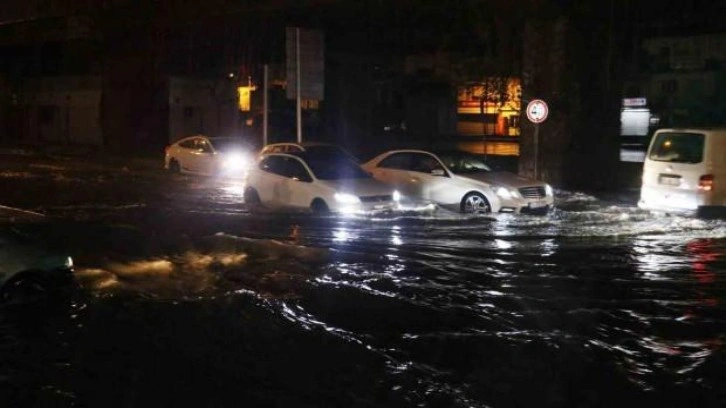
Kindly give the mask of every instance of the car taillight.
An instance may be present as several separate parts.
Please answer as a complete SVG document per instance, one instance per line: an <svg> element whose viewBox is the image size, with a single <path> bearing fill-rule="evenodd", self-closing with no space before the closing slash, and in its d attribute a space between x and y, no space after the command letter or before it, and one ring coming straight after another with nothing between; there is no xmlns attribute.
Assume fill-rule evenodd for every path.
<svg viewBox="0 0 726 408"><path fill-rule="evenodd" d="M698 189L704 191L712 191L713 189L714 180L714 176L712 175L703 175L699 178Z"/></svg>

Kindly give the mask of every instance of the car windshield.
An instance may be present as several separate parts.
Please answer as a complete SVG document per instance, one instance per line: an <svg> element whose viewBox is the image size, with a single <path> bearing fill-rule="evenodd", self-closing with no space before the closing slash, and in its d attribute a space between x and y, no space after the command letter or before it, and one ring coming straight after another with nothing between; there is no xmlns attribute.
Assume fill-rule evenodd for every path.
<svg viewBox="0 0 726 408"><path fill-rule="evenodd" d="M218 138L209 138L215 150L221 152L228 152L233 151L246 150L247 146L243 140L239 138L225 137Z"/></svg>
<svg viewBox="0 0 726 408"><path fill-rule="evenodd" d="M316 178L322 180L359 179L366 178L370 178L370 175L360 168L360 166L353 160L341 154L306 154L302 155Z"/></svg>
<svg viewBox="0 0 726 408"><path fill-rule="evenodd" d="M441 161L455 174L467 173L486 172L491 171L491 169L484 161L482 156L477 155L464 152L443 152L438 154Z"/></svg>
<svg viewBox="0 0 726 408"><path fill-rule="evenodd" d="M653 142L649 156L650 160L682 163L699 163L703 160L704 138L704 134L690 133L663 132L658 134Z"/></svg>

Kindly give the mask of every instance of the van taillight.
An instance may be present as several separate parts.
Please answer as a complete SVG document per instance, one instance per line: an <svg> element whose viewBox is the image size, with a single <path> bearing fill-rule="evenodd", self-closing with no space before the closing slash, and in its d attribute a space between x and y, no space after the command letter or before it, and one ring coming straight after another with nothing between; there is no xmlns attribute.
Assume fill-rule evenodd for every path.
<svg viewBox="0 0 726 408"><path fill-rule="evenodd" d="M704 191L712 191L713 189L714 180L714 176L712 175L703 175L699 178L698 189Z"/></svg>

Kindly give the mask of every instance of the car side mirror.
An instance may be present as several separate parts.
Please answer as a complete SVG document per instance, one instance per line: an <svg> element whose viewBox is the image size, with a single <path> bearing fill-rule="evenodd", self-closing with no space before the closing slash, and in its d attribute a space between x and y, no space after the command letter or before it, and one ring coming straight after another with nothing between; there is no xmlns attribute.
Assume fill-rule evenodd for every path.
<svg viewBox="0 0 726 408"><path fill-rule="evenodd" d="M434 169L431 171L431 175L434 176L446 176L446 173L444 169Z"/></svg>

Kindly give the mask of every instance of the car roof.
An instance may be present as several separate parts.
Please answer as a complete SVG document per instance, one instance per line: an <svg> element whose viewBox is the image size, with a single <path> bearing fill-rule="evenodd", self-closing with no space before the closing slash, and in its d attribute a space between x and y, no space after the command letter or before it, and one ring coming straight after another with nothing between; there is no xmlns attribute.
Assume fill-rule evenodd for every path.
<svg viewBox="0 0 726 408"><path fill-rule="evenodd" d="M186 136L176 140L174 143L176 143L187 140L192 139L201 138L205 138L212 141L219 140L238 140L243 141L243 139L239 137L229 136L210 136L202 134L196 134L194 135Z"/></svg>
<svg viewBox="0 0 726 408"><path fill-rule="evenodd" d="M396 149L394 150L389 150L379 154L378 157L383 157L381 156L397 153L423 153L430 154L435 156L449 154L463 154L475 156L482 156L482 154L469 152L463 150L455 149L434 149L430 150L416 149Z"/></svg>
<svg viewBox="0 0 726 408"><path fill-rule="evenodd" d="M656 133L667 133L671 132L676 133L680 132L685 133L700 133L705 132L722 133L726 132L726 127L720 126L722 127L715 126L713 127L682 127L662 128L657 130Z"/></svg>
<svg viewBox="0 0 726 408"><path fill-rule="evenodd" d="M242 141L243 140L241 137L229 136L214 136L198 135L201 137L205 137L213 141L216 140L238 140Z"/></svg>
<svg viewBox="0 0 726 408"><path fill-rule="evenodd" d="M421 153L432 154L436 155L436 153L432 151L427 150L415 149L396 149L394 150L389 150L382 153L377 156L381 157L380 156L388 155L396 153Z"/></svg>
<svg viewBox="0 0 726 408"><path fill-rule="evenodd" d="M339 145L332 143L323 142L307 141L301 142L281 142L268 144L262 147L265 148L277 146L293 146L305 148L306 147L319 146L323 146L340 147Z"/></svg>
<svg viewBox="0 0 726 408"><path fill-rule="evenodd" d="M299 152L275 152L265 153L262 157L279 156L290 157L294 157L307 161L308 159L312 159L325 158L326 155L330 154L317 151L313 152L305 151L301 151ZM346 155L337 155L334 157L345 157L354 162L356 161L352 158ZM331 154L329 157L333 157Z"/></svg>

